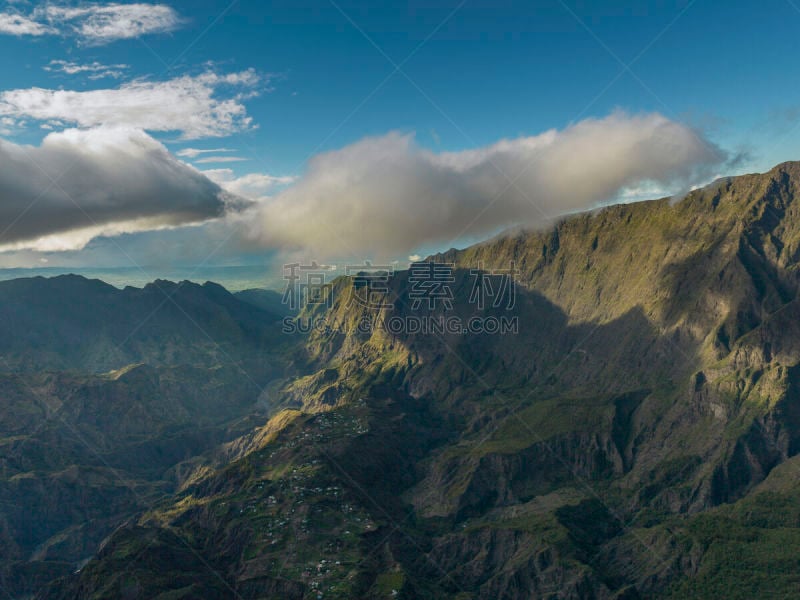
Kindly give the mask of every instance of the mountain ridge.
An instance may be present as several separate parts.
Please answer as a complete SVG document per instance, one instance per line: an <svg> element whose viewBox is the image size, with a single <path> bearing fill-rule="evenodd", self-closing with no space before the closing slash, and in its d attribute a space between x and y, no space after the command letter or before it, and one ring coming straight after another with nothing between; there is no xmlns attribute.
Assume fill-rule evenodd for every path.
<svg viewBox="0 0 800 600"><path fill-rule="evenodd" d="M144 360L170 364L201 360L204 355L215 361L245 360L236 347L249 345L255 353L265 337L270 334L280 316L240 300L217 284L198 285L187 281L175 283L159 279L142 288L118 289L99 280L89 280L77 275L64 275L51 278L35 277L0 282L0 353L7 369L75 368L101 372ZM168 330L175 339L169 347L160 346L153 341Z"/></svg>

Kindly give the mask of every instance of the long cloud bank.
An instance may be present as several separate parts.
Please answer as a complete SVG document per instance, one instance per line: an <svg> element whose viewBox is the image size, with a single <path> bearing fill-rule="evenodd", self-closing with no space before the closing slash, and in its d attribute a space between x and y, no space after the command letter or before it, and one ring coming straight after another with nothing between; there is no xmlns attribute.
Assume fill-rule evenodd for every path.
<svg viewBox="0 0 800 600"><path fill-rule="evenodd" d="M221 188L199 172L172 156L164 146L139 129L102 127L86 130L73 129L48 135L39 146L23 146L0 140L0 250L29 249L44 251L74 250L82 247L94 237L177 226L205 221L223 215L225 211L226 195Z"/></svg>
<svg viewBox="0 0 800 600"><path fill-rule="evenodd" d="M587 119L559 131L501 141L490 146L458 152L436 153L416 145L413 135L396 133L364 139L338 150L315 156L301 178L253 174L238 176L229 168L201 172L173 156L162 144L133 126L104 126L49 134L38 148L0 141L0 251L25 249L44 252L81 249L93 238L221 220L236 244L294 252L301 250L313 258L343 257L392 258L425 248L440 247L468 238L485 237L509 225L541 226L566 213L593 208L636 186L686 189L709 180L727 159L726 153L689 127L656 114L632 115L618 112L602 119Z"/></svg>
<svg viewBox="0 0 800 600"><path fill-rule="evenodd" d="M551 130L540 135L501 141L481 149L437 154L417 146L412 135L394 133L366 139L312 159L304 176L294 185L262 205L249 235L266 247L301 249L323 256L396 256L424 246L448 244L466 236L485 236L511 224L538 225L569 212L592 208L615 197L625 188L645 182L686 187L706 181L726 159L726 153L691 128L658 114L632 115L616 112L603 119L587 119L560 131Z"/></svg>

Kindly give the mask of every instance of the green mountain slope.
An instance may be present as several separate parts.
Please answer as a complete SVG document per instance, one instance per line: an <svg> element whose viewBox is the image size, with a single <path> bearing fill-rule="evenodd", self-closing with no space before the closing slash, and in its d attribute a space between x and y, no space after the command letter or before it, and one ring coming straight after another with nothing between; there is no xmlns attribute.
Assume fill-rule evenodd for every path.
<svg viewBox="0 0 800 600"><path fill-rule="evenodd" d="M197 468L195 458L251 430L259 421L261 389L272 379L283 376L287 367L274 315L239 301L218 286L159 282L142 290L120 290L78 277L60 277L51 279L16 280L0 283L0 326L3 350L0 370L0 586L13 597L34 591L55 576L69 573L95 553L102 540L127 519L179 488L186 477ZM173 294L169 300L154 286Z"/></svg>
<svg viewBox="0 0 800 600"><path fill-rule="evenodd" d="M358 598L734 598L797 596L800 533L797 459L800 437L800 303L797 298L800 249L800 164L786 163L764 174L723 179L674 203L662 200L613 207L568 218L547 232L512 232L464 250L452 250L434 259L455 264L452 310L412 306L412 275L402 271L389 282L389 306L378 310L352 303L352 280L336 280L333 307L313 306L298 318L324 318L328 326L289 343L294 373L269 386L270 421L226 444L192 473L177 491L129 520L79 573L54 581L40 598ZM398 317L487 317L518 317L519 333L394 333L382 324ZM492 272L513 265L518 285L513 311L501 306L480 310L472 301L474 268Z"/></svg>

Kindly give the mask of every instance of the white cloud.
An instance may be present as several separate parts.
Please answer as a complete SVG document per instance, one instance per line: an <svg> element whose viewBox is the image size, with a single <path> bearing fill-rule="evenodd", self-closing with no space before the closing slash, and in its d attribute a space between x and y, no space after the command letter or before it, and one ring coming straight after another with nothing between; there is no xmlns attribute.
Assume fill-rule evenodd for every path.
<svg viewBox="0 0 800 600"><path fill-rule="evenodd" d="M259 92L257 85L265 79L250 69L238 73L220 74L210 71L194 76L187 75L160 82L138 80L123 84L116 88L78 91L32 88L11 90L0 93L0 116L21 118L26 117L40 121L73 124L83 127L110 126L121 126L160 132L180 132L184 139L223 136L251 128L253 122L241 100Z"/></svg>
<svg viewBox="0 0 800 600"><path fill-rule="evenodd" d="M47 66L43 67L45 71L63 73L68 75L87 74L90 80L96 80L104 78L113 78L118 79L123 77L125 70L129 69L129 65L125 64L118 64L106 65L96 61L83 64L71 61L61 60L52 60Z"/></svg>
<svg viewBox="0 0 800 600"><path fill-rule="evenodd" d="M227 196L218 186L196 170L170 155L164 146L140 130L125 128L99 128L87 130L73 129L48 135L39 147L23 146L0 140L0 250L32 249L44 251L59 251L80 248L97 236L172 227L214 219L224 213Z"/></svg>
<svg viewBox="0 0 800 600"><path fill-rule="evenodd" d="M628 202L665 197L670 196L672 192L663 185L652 182L641 182L633 186L627 187L621 190L618 197L621 201Z"/></svg>
<svg viewBox="0 0 800 600"><path fill-rule="evenodd" d="M230 156L211 156L194 161L198 164L225 163L240 162L249 160L249 159L240 157Z"/></svg>
<svg viewBox="0 0 800 600"><path fill-rule="evenodd" d="M252 173L237 177L231 169L225 168L221 169L212 169L201 172L230 193L250 200L257 201L268 198L269 194L294 182L296 178L289 176L276 176L259 173Z"/></svg>
<svg viewBox="0 0 800 600"><path fill-rule="evenodd" d="M295 184L260 206L260 218L253 222L251 235L266 247L306 249L321 257L353 252L363 256L391 257L433 244L445 244L463 237L484 236L514 224L541 225L565 213L591 208L616 196L621 190L646 182L668 186L686 186L703 180L726 158L725 153L688 127L657 114L629 115L618 111L602 119L586 119L560 131L552 130L536 136L504 140L483 148L459 152L435 153L417 146L412 136L392 133L379 137L367 138L339 150L316 156L310 161L306 174Z"/></svg>
<svg viewBox="0 0 800 600"><path fill-rule="evenodd" d="M134 3L130 4L112 3L88 3L75 6L67 6L51 4L36 8L28 15L9 12L0 13L0 33L20 36L24 35L37 36L48 35L73 35L79 38L82 43L93 45L105 44L116 40L136 38L147 34L168 33L178 28L184 21L170 6L163 4Z"/></svg>
<svg viewBox="0 0 800 600"><path fill-rule="evenodd" d="M225 264L241 264L243 257L251 256L265 266L265 277L269 262L264 262L268 254L262 249L247 245L239 233L241 226L235 214L229 217L207 221L203 223L163 229L123 233L114 237L98 236L81 249L52 252L25 250L0 252L0 268L42 266L43 260L48 260L49 265L83 267L117 267L121 265L142 266L142 270L136 269L136 276L148 281L164 274L164 270L169 270L176 265ZM281 267L277 265L270 274L280 283Z"/></svg>
<svg viewBox="0 0 800 600"><path fill-rule="evenodd" d="M26 16L13 13L5 12L0 14L0 34L5 34L19 36L39 36L56 33L51 27Z"/></svg>
<svg viewBox="0 0 800 600"><path fill-rule="evenodd" d="M235 150L226 148L204 149L188 148L179 150L176 154L177 156L190 159L195 158L203 154L213 153L213 154L229 152L234 152Z"/></svg>
<svg viewBox="0 0 800 600"><path fill-rule="evenodd" d="M162 4L149 4L141 3L127 4L111 3L109 4L89 4L72 7L49 5L44 9L44 14L50 23L63 24L88 43L101 44L116 40L135 38L148 34L172 32L182 24L182 20L170 6Z"/></svg>
<svg viewBox="0 0 800 600"><path fill-rule="evenodd" d="M9 117L0 117L0 135L9 135L13 134L15 130L19 128L22 125L14 119Z"/></svg>

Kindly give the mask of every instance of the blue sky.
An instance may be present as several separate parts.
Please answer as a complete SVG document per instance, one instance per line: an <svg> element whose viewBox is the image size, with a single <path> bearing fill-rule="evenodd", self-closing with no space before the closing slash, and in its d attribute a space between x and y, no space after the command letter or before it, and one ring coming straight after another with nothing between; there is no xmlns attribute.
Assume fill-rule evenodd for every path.
<svg viewBox="0 0 800 600"><path fill-rule="evenodd" d="M450 1L377 3L349 1L220 2L199 0L155 3L4 2L0 19L0 135L19 154L72 170L71 157L81 145L101 148L77 168L100 173L97 186L117 190L89 202L88 215L62 218L57 197L42 203L14 224L25 203L0 213L0 226L31 230L1 242L0 265L85 264L162 260L199 261L216 243L233 238L211 261L245 262L277 253L402 257L485 236L511 223L541 220L615 199L670 192L723 174L766 169L781 161L800 158L797 130L800 108L796 61L800 43L800 8L790 0L754 2L574 2ZM542 173L516 187L536 205L528 218L518 198L479 228L466 217L451 230L442 223L417 236L413 217L394 240L400 193L382 200L381 182L426 200L407 209L433 211L479 216L515 175L540 154L528 154L535 137L555 130L560 158L574 151L579 165L596 155L613 154L615 162L597 167L619 175L573 203L560 204L565 189ZM138 179L154 177L151 188L106 174L142 157L125 150L152 142ZM232 200L196 199L206 188L200 176L253 203L244 208ZM375 237L348 243L364 229L363 214L388 221ZM624 164L633 144L648 145L649 163ZM150 206L141 196L172 187L172 196ZM671 162L657 153L677 144L683 162ZM479 172L490 166L503 175L493 188ZM161 179L163 158L181 181ZM576 169L568 177L596 179L595 171ZM78 183L62 192L68 197L86 192ZM511 149L493 146L501 140L523 140ZM469 198L463 206L452 196L453 189ZM579 127L594 120L602 125L588 132ZM356 202L348 198L347 185L354 182ZM468 154L483 149L484 164ZM340 226L356 214L356 228ZM131 187L130 205L118 199ZM128 134L108 133L109 128L125 128ZM53 172L36 185L48 187ZM109 148L120 153L109 163ZM606 136L621 145L606 146Z"/></svg>

